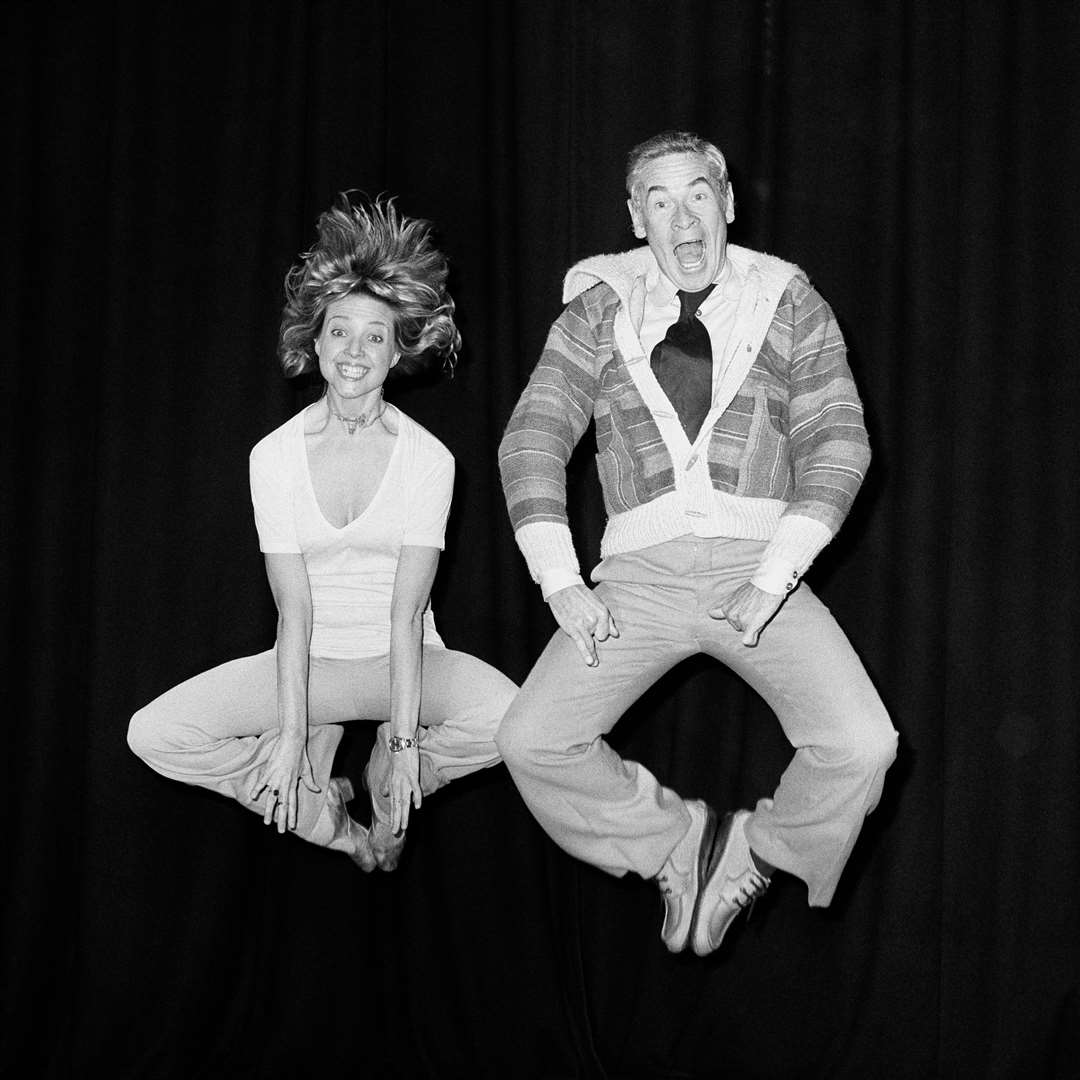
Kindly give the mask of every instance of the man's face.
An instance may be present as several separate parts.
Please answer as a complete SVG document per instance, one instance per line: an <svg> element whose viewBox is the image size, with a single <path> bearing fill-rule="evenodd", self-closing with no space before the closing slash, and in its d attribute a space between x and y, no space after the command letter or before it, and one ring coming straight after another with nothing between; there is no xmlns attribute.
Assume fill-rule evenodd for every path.
<svg viewBox="0 0 1080 1080"><path fill-rule="evenodd" d="M681 290L695 292L705 288L716 279L725 259L727 226L733 219L733 201L730 182L725 191L719 191L710 176L708 162L704 155L693 153L675 153L647 161L637 174L633 197L627 201L635 234L640 239L646 239L663 272Z"/></svg>

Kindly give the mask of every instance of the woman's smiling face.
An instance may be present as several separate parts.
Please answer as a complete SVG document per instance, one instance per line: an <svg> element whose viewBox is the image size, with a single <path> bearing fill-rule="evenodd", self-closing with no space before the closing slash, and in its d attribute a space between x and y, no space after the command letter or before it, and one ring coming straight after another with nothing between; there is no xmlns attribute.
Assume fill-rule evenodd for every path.
<svg viewBox="0 0 1080 1080"><path fill-rule="evenodd" d="M364 397L381 388L389 371L400 358L395 342L395 315L393 309L383 301L367 294L357 293L335 299L326 307L321 330L314 346L320 372L328 385L342 401Z"/></svg>

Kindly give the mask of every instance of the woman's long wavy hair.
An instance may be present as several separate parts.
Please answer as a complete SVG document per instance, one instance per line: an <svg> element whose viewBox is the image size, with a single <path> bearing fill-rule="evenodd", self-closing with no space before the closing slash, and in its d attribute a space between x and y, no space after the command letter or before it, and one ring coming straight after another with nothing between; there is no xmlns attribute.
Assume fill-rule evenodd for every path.
<svg viewBox="0 0 1080 1080"><path fill-rule="evenodd" d="M287 377L318 369L314 345L321 331L326 308L333 301L349 294L368 294L393 308L395 345L401 357L393 372L403 375L420 369L428 356L442 357L444 368L452 372L462 340L453 319L455 304L446 289L447 259L432 243L430 222L400 215L390 197L350 199L350 192L342 192L333 206L318 217L316 245L285 275L285 302L279 336L279 360Z"/></svg>

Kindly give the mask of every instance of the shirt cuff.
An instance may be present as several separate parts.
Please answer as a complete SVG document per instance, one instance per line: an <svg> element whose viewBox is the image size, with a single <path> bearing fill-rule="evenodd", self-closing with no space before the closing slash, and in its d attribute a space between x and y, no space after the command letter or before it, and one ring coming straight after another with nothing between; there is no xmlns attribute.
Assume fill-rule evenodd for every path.
<svg viewBox="0 0 1080 1080"><path fill-rule="evenodd" d="M763 553L757 570L750 582L764 591L777 595L785 595L793 590L816 556L832 538L832 531L820 521L806 516L791 514L782 517L772 538Z"/></svg>
<svg viewBox="0 0 1080 1080"><path fill-rule="evenodd" d="M303 554L298 544L292 541L268 541L264 543L260 543L260 552L264 554Z"/></svg>
<svg viewBox="0 0 1080 1080"><path fill-rule="evenodd" d="M557 591L575 585L585 585L584 581L579 572L572 572L567 569L556 569L542 573L539 582L543 598L546 602Z"/></svg>
<svg viewBox="0 0 1080 1080"><path fill-rule="evenodd" d="M785 595L795 589L800 577L800 573L794 566L780 558L771 558L762 562L749 582L755 586L765 592L775 595Z"/></svg>
<svg viewBox="0 0 1080 1080"><path fill-rule="evenodd" d="M532 579L539 584L545 600L554 592L573 584L584 584L569 529L565 524L554 522L534 522L520 527L515 534L515 539L526 560Z"/></svg>
<svg viewBox="0 0 1080 1080"><path fill-rule="evenodd" d="M445 550L445 538L443 534L435 533L413 533L403 537L401 542L403 546L411 546L430 547L435 548L441 551Z"/></svg>

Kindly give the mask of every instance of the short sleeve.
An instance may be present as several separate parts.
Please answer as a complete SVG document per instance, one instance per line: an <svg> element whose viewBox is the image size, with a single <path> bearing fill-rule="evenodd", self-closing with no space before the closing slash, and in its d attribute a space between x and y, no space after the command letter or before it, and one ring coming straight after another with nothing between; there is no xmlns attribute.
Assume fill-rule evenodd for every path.
<svg viewBox="0 0 1080 1080"><path fill-rule="evenodd" d="M296 526L291 497L291 486L280 439L270 437L256 445L249 458L249 471L251 495L260 548L263 553L300 554L301 550L297 537Z"/></svg>
<svg viewBox="0 0 1080 1080"><path fill-rule="evenodd" d="M424 454L418 463L417 476L410 486L408 509L402 539L402 545L434 547L442 550L445 546L445 531L452 499L455 466L453 457L441 445L437 454Z"/></svg>

